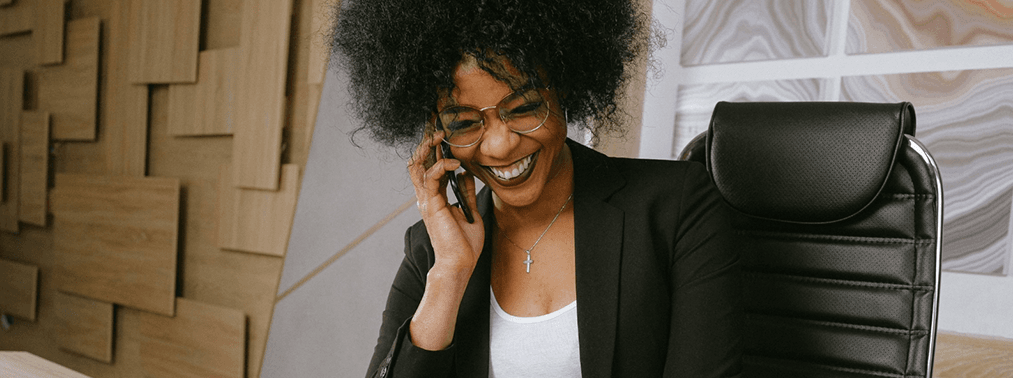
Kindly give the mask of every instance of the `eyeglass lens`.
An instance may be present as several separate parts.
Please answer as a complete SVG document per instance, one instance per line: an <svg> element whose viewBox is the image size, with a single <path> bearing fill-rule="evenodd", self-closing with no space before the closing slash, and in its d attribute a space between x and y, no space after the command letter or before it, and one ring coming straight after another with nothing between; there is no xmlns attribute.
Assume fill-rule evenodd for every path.
<svg viewBox="0 0 1013 378"><path fill-rule="evenodd" d="M506 97L497 104L495 108L499 117L511 130L522 133L531 131L539 127L546 120L548 113L548 106L537 89L514 92ZM450 144L458 146L467 146L475 143L483 136L485 123L482 112L477 109L466 106L453 106L442 110L439 114L439 120L446 134L445 138Z"/></svg>

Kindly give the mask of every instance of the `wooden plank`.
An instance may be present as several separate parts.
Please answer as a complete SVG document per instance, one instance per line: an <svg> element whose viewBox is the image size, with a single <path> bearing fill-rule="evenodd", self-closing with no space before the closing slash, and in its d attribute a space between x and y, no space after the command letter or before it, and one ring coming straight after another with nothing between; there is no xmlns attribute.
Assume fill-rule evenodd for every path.
<svg viewBox="0 0 1013 378"><path fill-rule="evenodd" d="M227 48L238 47L240 38L239 33L242 20L242 0L205 0L204 5L206 12L203 16L202 24L204 25L204 30L202 30L202 35L201 50L214 50Z"/></svg>
<svg viewBox="0 0 1013 378"><path fill-rule="evenodd" d="M307 79L308 84L323 84L325 74L329 60L330 47L329 34L330 29L334 22L334 17L336 10L333 8L339 5L340 0L312 0L311 23L310 31L311 35L309 49L309 57Z"/></svg>
<svg viewBox="0 0 1013 378"><path fill-rule="evenodd" d="M32 28L32 15L33 9L31 0L20 0L0 9L0 36L4 36L14 34L30 31Z"/></svg>
<svg viewBox="0 0 1013 378"><path fill-rule="evenodd" d="M65 0L35 0L33 41L36 46L36 63L41 65L56 64L62 63L63 58L65 19Z"/></svg>
<svg viewBox="0 0 1013 378"><path fill-rule="evenodd" d="M186 190L185 211L187 219L181 226L185 237L181 238L182 262L180 291L188 298L242 310L249 318L247 364L247 377L258 377L282 264L284 259L257 254L224 252L219 248L217 222L218 218L217 191L222 166L228 165L232 157L232 139L216 137L184 138L170 136L167 131L168 87L153 87L151 99L151 137L149 176L180 177Z"/></svg>
<svg viewBox="0 0 1013 378"><path fill-rule="evenodd" d="M19 232L18 218L20 170L19 131L20 115L23 107L24 75L23 71L0 68L0 143L3 147L5 165L1 167L4 175L3 201L0 205L0 230L15 233Z"/></svg>
<svg viewBox="0 0 1013 378"><path fill-rule="evenodd" d="M178 84L169 86L169 134L176 136L221 135L232 135L233 121L236 114L234 99L240 77L235 69L239 64L239 48L220 49L201 52L200 57L198 79L196 84Z"/></svg>
<svg viewBox="0 0 1013 378"><path fill-rule="evenodd" d="M250 0L244 2L243 17L240 38L240 76L245 79L240 81L237 97L238 109L234 134L234 155L233 164L234 184L240 187L270 190L277 190L279 182L281 143L285 112L285 91L291 18L294 0Z"/></svg>
<svg viewBox="0 0 1013 378"><path fill-rule="evenodd" d="M131 82L136 84L149 83L191 83L197 80L197 71L200 30L201 0L131 0L131 19L139 21L131 23L129 58L129 77Z"/></svg>
<svg viewBox="0 0 1013 378"><path fill-rule="evenodd" d="M66 24L66 35L64 64L41 68L38 77L38 91L39 110L51 112L51 135L54 140L94 140L96 135L97 105L99 74L99 51L101 22L98 17L71 21Z"/></svg>
<svg viewBox="0 0 1013 378"><path fill-rule="evenodd" d="M107 81L103 89L103 128L102 135L105 139L105 164L107 173L113 175L145 176L147 166L149 89L147 85L136 85L130 82L128 76L131 23L139 21L130 19L132 1L117 1L112 6L112 12L108 19L108 47L104 56L107 66L106 76Z"/></svg>
<svg viewBox="0 0 1013 378"><path fill-rule="evenodd" d="M939 378L974 377L1013 377L1013 340L996 338L940 332L938 336L936 351L935 355L933 376Z"/></svg>
<svg viewBox="0 0 1013 378"><path fill-rule="evenodd" d="M35 322L36 314L38 292L38 279L39 269L35 266L7 260L0 259L0 277L4 277L0 282L0 312L12 316Z"/></svg>
<svg viewBox="0 0 1013 378"><path fill-rule="evenodd" d="M77 354L103 362L111 363L113 355L113 339L114 307L112 303L97 301L71 294L57 293L55 297L55 306L58 317L58 323L55 335L58 340L60 349Z"/></svg>
<svg viewBox="0 0 1013 378"><path fill-rule="evenodd" d="M36 378L40 377L55 378L90 378L87 376L37 356L28 352L20 351L7 351L5 352L0 352L0 376L7 378Z"/></svg>
<svg viewBox="0 0 1013 378"><path fill-rule="evenodd" d="M140 356L143 369L149 376L168 377L243 377L244 373L246 334L246 318L242 311L198 302L178 297L176 305L177 311L175 317L170 318L153 314L141 314L140 335Z"/></svg>
<svg viewBox="0 0 1013 378"><path fill-rule="evenodd" d="M57 174L54 188L50 194L50 204L54 217L53 234L56 257L56 279L59 290L99 300L172 316L174 307L179 219L180 184L178 179L162 178L140 178L121 176L96 176L72 174Z"/></svg>
<svg viewBox="0 0 1013 378"><path fill-rule="evenodd" d="M299 165L287 164L283 168L281 188L277 192L236 188L229 182L230 176L225 168L219 183L219 248L277 256L284 256L291 231L296 204L299 182Z"/></svg>
<svg viewBox="0 0 1013 378"><path fill-rule="evenodd" d="M20 136L20 185L19 192L20 202L18 210L20 221L31 224L45 227L48 212L47 201L49 162L49 136L50 114L45 112L24 112L21 117Z"/></svg>

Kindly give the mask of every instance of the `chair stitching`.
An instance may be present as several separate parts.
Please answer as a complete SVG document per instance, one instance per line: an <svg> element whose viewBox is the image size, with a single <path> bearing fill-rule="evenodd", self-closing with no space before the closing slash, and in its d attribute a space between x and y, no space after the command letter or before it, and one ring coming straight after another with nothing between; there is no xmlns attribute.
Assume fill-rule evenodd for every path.
<svg viewBox="0 0 1013 378"><path fill-rule="evenodd" d="M905 198L903 199L910 198L934 198L936 195L929 193L881 193L880 198L888 197L893 198Z"/></svg>
<svg viewBox="0 0 1013 378"><path fill-rule="evenodd" d="M739 231L738 234L749 236L760 236L781 239L797 239L820 240L863 242L874 244L930 244L934 241L930 239L925 240L914 238L890 238L878 237L856 236L834 235L816 235L776 232L750 231Z"/></svg>
<svg viewBox="0 0 1013 378"><path fill-rule="evenodd" d="M768 323L790 323L789 320L799 323L807 323L827 327L853 329L887 334L902 335L912 335L923 336L928 334L927 330L902 329L853 324L815 320L796 317L777 316L753 314L746 314L746 318L757 318L754 320L768 320Z"/></svg>
<svg viewBox="0 0 1013 378"><path fill-rule="evenodd" d="M814 367L850 373L867 374L895 378L923 378L925 375L916 375L900 374L879 370L866 369L842 367L810 362L803 362L802 364L814 366ZM749 363L760 365L773 366L780 366L774 362L776 361L766 362L761 362L757 360L774 360L791 362L796 360L777 359L768 357L756 356L747 356L747 359L753 359Z"/></svg>
<svg viewBox="0 0 1013 378"><path fill-rule="evenodd" d="M813 277L797 276L793 275L751 272L747 272L745 276L754 277L767 277L772 279L809 282L816 283L823 283L844 286L862 287L877 288L899 290L904 290L923 291L930 292L934 290L934 287L925 285L909 285L862 281L845 280Z"/></svg>

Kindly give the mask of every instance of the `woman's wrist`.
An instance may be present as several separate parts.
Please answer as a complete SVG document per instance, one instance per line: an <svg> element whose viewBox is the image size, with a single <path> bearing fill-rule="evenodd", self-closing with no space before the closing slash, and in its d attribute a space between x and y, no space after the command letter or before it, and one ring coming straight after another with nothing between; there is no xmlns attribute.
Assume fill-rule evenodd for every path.
<svg viewBox="0 0 1013 378"><path fill-rule="evenodd" d="M431 282L436 281L444 284L455 283L460 283L465 287L474 269L475 263L467 261L442 261L438 260L429 271L427 274L427 282Z"/></svg>
<svg viewBox="0 0 1013 378"><path fill-rule="evenodd" d="M441 350L449 346L453 339L453 335L456 324L457 313L473 268L462 264L438 264L432 267L427 275L425 292L412 320L410 331L413 344L423 349L430 350Z"/></svg>

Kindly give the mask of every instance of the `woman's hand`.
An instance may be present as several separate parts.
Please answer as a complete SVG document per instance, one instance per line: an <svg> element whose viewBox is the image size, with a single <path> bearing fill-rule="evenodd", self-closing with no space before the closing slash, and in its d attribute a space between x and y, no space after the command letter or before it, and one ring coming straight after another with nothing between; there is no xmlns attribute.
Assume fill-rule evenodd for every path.
<svg viewBox="0 0 1013 378"><path fill-rule="evenodd" d="M474 223L469 223L461 209L448 203L446 174L452 174L461 164L459 160L442 158L439 147L444 133L440 131L428 137L418 146L407 167L415 189L419 211L426 226L435 254L435 264L429 271L423 296L411 321L410 330L411 341L417 347L428 350L441 350L447 348L452 342L461 300L484 244L484 226L477 208L474 176L467 172L458 175L460 188L473 214ZM435 163L427 169L424 162L433 150L437 151Z"/></svg>
<svg viewBox="0 0 1013 378"><path fill-rule="evenodd" d="M447 174L452 174L461 164L459 160L442 157L440 145L445 132L439 131L424 139L417 148L408 165L408 170L415 189L419 211L428 231L435 252L437 265L458 268L473 268L483 247L484 239L484 227L480 216L477 211L475 184L474 176L468 172L461 173L458 178L464 198L472 212L475 223L468 223L462 210L458 207L450 204L447 197ZM424 162L432 151L436 151L436 162L426 170Z"/></svg>

